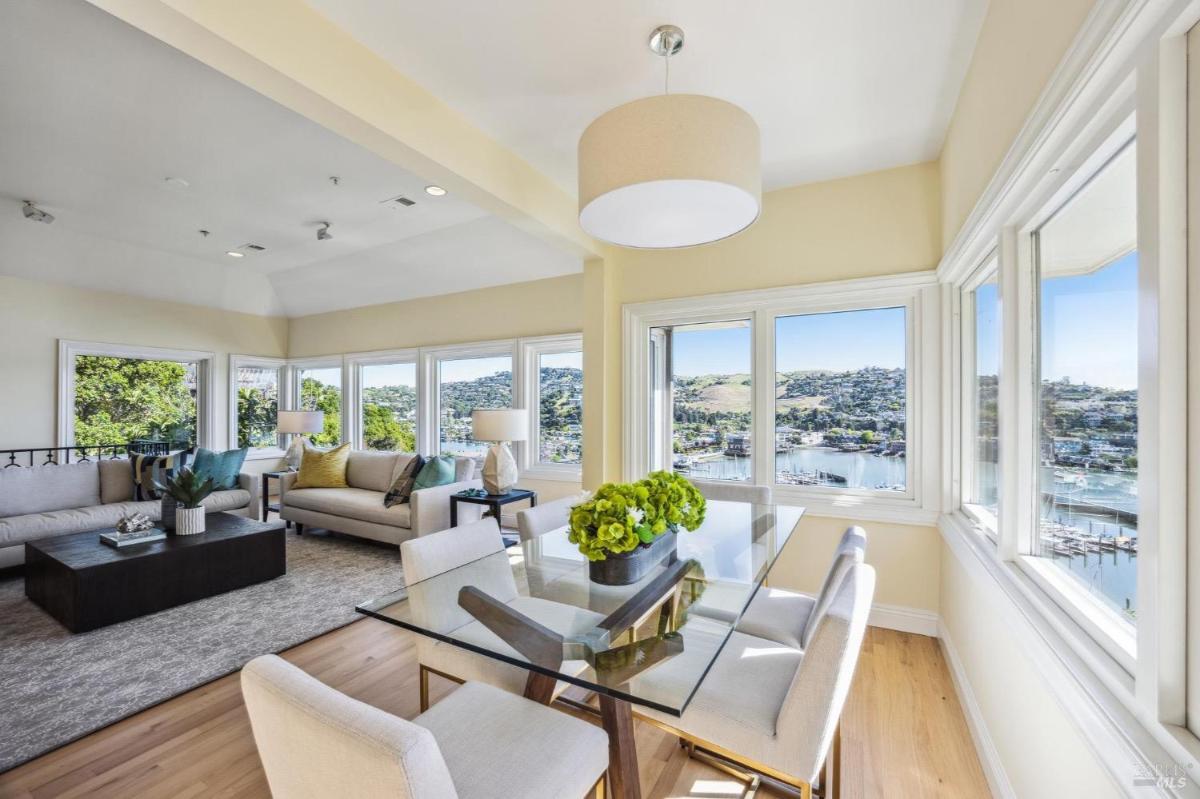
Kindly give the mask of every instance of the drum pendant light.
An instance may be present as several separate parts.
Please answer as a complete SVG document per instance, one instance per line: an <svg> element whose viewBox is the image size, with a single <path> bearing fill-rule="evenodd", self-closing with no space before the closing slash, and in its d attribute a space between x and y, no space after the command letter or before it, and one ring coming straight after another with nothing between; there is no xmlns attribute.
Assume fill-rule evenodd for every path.
<svg viewBox="0 0 1200 799"><path fill-rule="evenodd" d="M726 238L748 227L758 218L761 208L760 134L756 123L744 110L731 103L707 96L663 94L626 103L600 116L583 132L578 149L579 224L591 236L620 246L657 249L692 246ZM649 42L652 51L664 58L669 82L669 59L683 48L683 31L670 25L655 29Z"/></svg>

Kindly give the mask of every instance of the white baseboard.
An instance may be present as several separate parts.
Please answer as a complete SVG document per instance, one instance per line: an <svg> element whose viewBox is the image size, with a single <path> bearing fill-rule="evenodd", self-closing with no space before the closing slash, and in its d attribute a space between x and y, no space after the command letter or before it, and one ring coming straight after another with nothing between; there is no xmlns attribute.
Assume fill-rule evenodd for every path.
<svg viewBox="0 0 1200 799"><path fill-rule="evenodd" d="M934 637L938 636L939 618L937 614L931 611L908 607L876 603L872 606L868 623L872 626Z"/></svg>
<svg viewBox="0 0 1200 799"><path fill-rule="evenodd" d="M992 740L964 669L947 629L939 619L937 634L944 654L984 772L993 796L998 797L1015 796L999 755Z"/></svg>

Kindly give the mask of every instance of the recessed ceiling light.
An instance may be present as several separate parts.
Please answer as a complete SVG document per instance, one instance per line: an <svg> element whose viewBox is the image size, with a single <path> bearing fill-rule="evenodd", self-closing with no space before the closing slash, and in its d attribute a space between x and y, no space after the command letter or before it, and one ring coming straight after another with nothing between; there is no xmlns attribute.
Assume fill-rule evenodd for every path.
<svg viewBox="0 0 1200 799"><path fill-rule="evenodd" d="M244 253L233 250L231 250L224 253L228 256L236 258L240 258L244 257Z"/></svg>
<svg viewBox="0 0 1200 799"><path fill-rule="evenodd" d="M424 190L428 194L437 197L444 196L448 191L442 187L435 185L427 185Z"/></svg>
<svg viewBox="0 0 1200 799"><path fill-rule="evenodd" d="M167 184L173 188L182 189L186 189L190 187L190 183L184 179L176 177L166 177L164 180Z"/></svg>

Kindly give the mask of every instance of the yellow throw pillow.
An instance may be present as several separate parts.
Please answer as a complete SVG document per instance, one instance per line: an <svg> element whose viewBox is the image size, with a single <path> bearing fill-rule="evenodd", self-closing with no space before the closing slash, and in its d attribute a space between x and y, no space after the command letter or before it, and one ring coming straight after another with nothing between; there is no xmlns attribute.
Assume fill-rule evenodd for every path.
<svg viewBox="0 0 1200 799"><path fill-rule="evenodd" d="M346 443L327 451L308 448L304 449L298 476L292 488L340 488L348 486L345 476L350 448L350 444Z"/></svg>

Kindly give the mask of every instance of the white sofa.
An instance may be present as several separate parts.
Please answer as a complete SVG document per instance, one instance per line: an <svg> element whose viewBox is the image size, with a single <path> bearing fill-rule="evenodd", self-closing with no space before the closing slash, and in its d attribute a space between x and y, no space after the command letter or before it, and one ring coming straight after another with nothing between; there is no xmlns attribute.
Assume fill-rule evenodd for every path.
<svg viewBox="0 0 1200 799"><path fill-rule="evenodd" d="M24 563L24 543L28 541L114 526L121 518L136 513L142 513L157 521L161 518L161 501L134 501L134 485L131 465L127 459L120 458L41 466L0 468L0 568ZM240 474L238 488L214 492L202 503L209 512L231 511L257 519L259 479L246 474Z"/></svg>
<svg viewBox="0 0 1200 799"><path fill-rule="evenodd" d="M296 524L298 533L306 525L397 545L410 538L450 528L450 495L467 488L481 488L481 481L475 478L476 462L463 456L456 458L455 483L413 491L409 503L385 507L384 498L395 477L414 456L404 453L353 450L349 454L346 472L347 488L293 488L299 473L285 473L280 480L280 517ZM459 505L458 523L463 524L478 520L482 516L483 506L463 503Z"/></svg>

